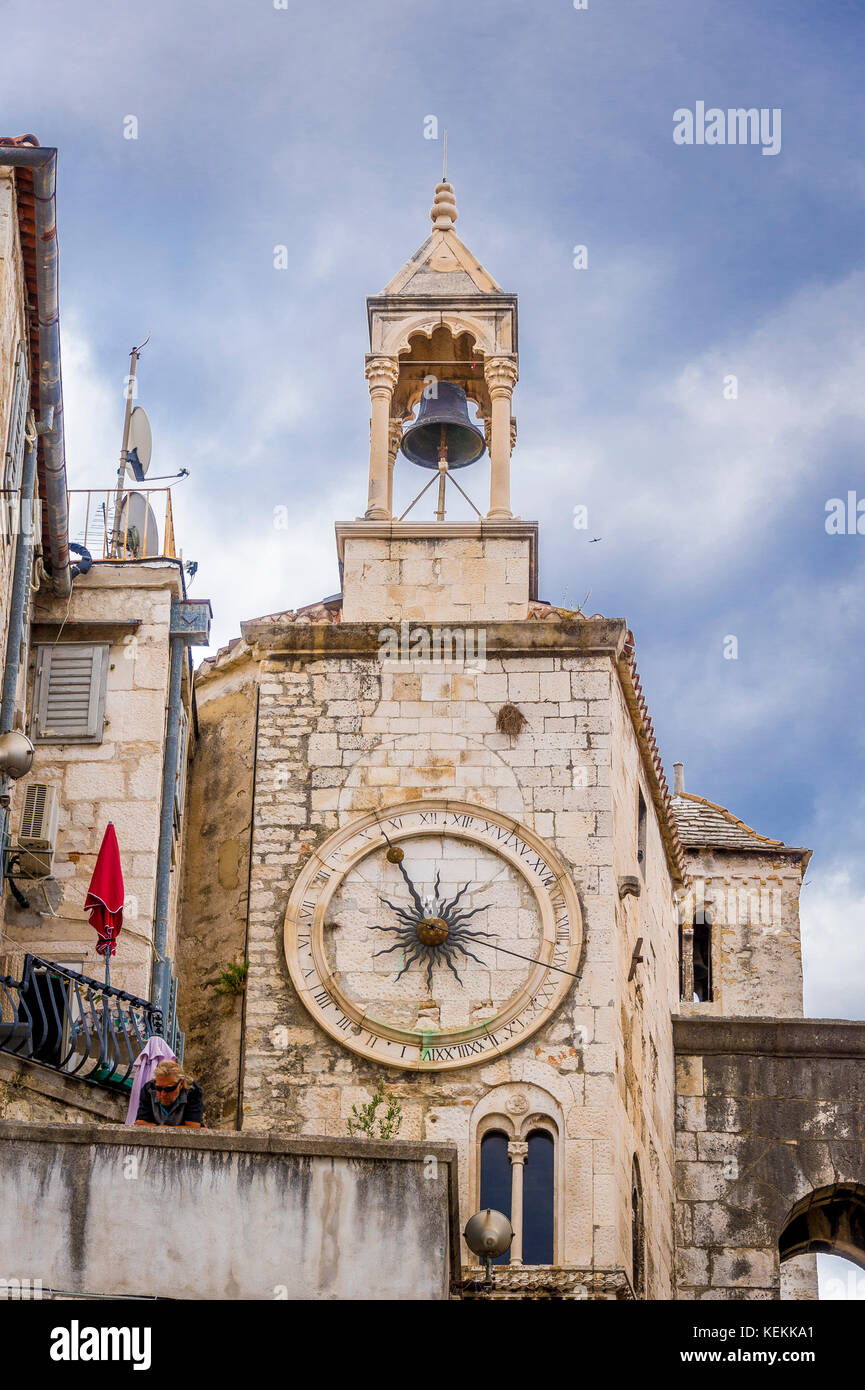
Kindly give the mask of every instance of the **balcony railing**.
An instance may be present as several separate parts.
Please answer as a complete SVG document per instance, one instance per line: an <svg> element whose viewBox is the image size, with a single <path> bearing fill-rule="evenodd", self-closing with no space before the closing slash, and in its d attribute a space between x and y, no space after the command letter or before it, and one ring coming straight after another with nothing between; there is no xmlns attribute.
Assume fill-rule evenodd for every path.
<svg viewBox="0 0 865 1390"><path fill-rule="evenodd" d="M163 1020L160 1011L148 1001L111 986L107 986L50 961L28 954L25 958L23 977L20 981L0 975L0 1050L40 1063L55 1070L113 1090L130 1087L134 1060L152 1035L162 1036Z"/></svg>
<svg viewBox="0 0 865 1390"><path fill-rule="evenodd" d="M69 490L68 495L70 539L86 547L94 559L135 561L162 556L177 558L170 488L148 488L143 485L134 489L84 490Z"/></svg>

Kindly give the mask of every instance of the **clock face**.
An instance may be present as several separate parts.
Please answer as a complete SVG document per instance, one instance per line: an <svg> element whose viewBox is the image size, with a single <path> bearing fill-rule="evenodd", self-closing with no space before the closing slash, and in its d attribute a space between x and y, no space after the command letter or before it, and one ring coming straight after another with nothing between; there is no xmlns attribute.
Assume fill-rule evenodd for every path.
<svg viewBox="0 0 865 1390"><path fill-rule="evenodd" d="M551 1016L572 986L580 957L582 927L578 898L561 861L538 837L511 818L452 800L415 801L370 815L335 833L309 858L291 894L285 920L286 956L293 983L308 1010L331 1036L362 1055L401 1069L441 1070L485 1061L522 1041Z"/></svg>

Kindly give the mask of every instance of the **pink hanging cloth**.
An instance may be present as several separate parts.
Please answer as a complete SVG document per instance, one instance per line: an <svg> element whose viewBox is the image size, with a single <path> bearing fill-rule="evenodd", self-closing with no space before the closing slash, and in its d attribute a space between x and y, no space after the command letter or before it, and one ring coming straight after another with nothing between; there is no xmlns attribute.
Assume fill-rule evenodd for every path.
<svg viewBox="0 0 865 1390"><path fill-rule="evenodd" d="M176 1056L162 1037L154 1036L149 1039L133 1064L132 1074L133 1082L127 1115L124 1123L129 1126L134 1125L137 1116L142 1089L152 1078L158 1063L163 1060L177 1061Z"/></svg>

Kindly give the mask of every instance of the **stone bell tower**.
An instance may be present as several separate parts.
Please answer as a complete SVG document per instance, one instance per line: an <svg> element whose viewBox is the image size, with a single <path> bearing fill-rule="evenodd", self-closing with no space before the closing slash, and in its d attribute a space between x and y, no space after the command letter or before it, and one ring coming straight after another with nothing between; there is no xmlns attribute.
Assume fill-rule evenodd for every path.
<svg viewBox="0 0 865 1390"><path fill-rule="evenodd" d="M201 775L201 843L223 844L235 889L190 887L190 913L220 922L220 958L249 959L236 1085L216 1069L206 1082L246 1129L345 1138L353 1113L383 1080L402 1108L401 1139L453 1143L459 1155L459 1205L463 1219L488 1206L510 1218L515 1237L496 1281L503 1296L668 1297L672 1283L673 1064L671 1018L678 978L674 891L682 880L682 851L624 620L563 611L537 601L537 526L511 514L510 472L517 359L517 306L456 237L453 189L444 182L436 190L430 236L382 292L368 301L371 416L368 505L364 516L335 525L343 591L323 603L244 622L243 638L206 666L197 685L202 729L212 728L213 767ZM436 386L464 412L457 427L488 446L490 490L485 498L486 462L435 450ZM393 516L393 467L417 483L415 503ZM449 520L446 508L460 488L473 506L469 519ZM385 646L386 632L433 637L429 646ZM238 910L248 881L246 936L231 947ZM424 455L416 438L429 422L433 450ZM236 854L252 820L249 858Z"/></svg>
<svg viewBox="0 0 865 1390"><path fill-rule="evenodd" d="M458 238L453 227L458 216L452 186L444 181L436 187L430 236L379 295L367 299L370 347L365 367L371 398L371 418L368 504L363 521L337 524L337 541L343 576L343 621L488 621L525 619L530 601L536 597L537 526L514 518L510 501L510 464L516 429L511 400L518 375L517 296L505 293ZM393 474L405 426L422 400L436 397L440 382L459 386L480 416L488 448L490 472L489 505L485 512L468 498L477 516L468 522L448 522L443 518L444 478L440 478L440 512L429 522L393 516Z"/></svg>

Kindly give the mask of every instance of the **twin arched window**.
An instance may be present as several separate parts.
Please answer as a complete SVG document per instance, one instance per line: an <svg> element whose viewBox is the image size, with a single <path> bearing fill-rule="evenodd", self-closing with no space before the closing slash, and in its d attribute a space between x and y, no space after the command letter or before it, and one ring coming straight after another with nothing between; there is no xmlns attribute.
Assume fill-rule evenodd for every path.
<svg viewBox="0 0 865 1390"><path fill-rule="evenodd" d="M552 1265L554 1261L555 1200L554 1185L555 1145L552 1134L544 1129L534 1129L521 1141L512 1140L502 1131L490 1130L482 1137L480 1157L480 1207L499 1210L510 1219L515 1232L515 1238L510 1250L496 1260L496 1264Z"/></svg>

